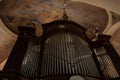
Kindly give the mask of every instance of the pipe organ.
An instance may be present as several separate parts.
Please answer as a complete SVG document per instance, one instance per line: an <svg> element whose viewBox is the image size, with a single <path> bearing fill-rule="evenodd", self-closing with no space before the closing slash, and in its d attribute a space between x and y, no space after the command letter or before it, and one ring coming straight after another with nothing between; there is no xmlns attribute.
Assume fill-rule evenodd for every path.
<svg viewBox="0 0 120 80"><path fill-rule="evenodd" d="M0 73L0 80L119 80L120 78L120 57L112 46L109 41L110 37L111 36L103 35L99 35L97 40L93 42L87 37L85 33L85 29L81 26L74 22L65 20L60 20L49 23L41 25L43 26L43 33L41 37L36 37L35 34L35 29L31 27L19 27L19 35L15 45L10 55L4 68Z"/></svg>

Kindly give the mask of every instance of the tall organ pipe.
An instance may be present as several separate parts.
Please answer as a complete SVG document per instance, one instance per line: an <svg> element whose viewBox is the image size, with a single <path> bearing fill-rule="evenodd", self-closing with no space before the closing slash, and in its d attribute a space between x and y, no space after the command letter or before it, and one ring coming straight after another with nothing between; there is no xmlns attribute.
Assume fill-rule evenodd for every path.
<svg viewBox="0 0 120 80"><path fill-rule="evenodd" d="M55 34L47 39L45 42L44 47L43 57L41 71L42 69L42 77L49 76L59 75L76 74L80 74L84 76L92 76L97 77L95 76L99 77L99 73L96 66L94 61L92 57L92 54L88 46L87 41L86 43L83 39L76 35L70 33L62 32L61 33Z"/></svg>
<svg viewBox="0 0 120 80"><path fill-rule="evenodd" d="M19 73L20 71L21 66L22 62L22 61L24 58L24 56L26 53L29 41L32 35L33 37L35 30L35 29L31 27L26 27L28 28L20 26L19 29L19 35L15 45L12 51L11 52L11 53L6 63L3 71L6 71L15 73Z"/></svg>

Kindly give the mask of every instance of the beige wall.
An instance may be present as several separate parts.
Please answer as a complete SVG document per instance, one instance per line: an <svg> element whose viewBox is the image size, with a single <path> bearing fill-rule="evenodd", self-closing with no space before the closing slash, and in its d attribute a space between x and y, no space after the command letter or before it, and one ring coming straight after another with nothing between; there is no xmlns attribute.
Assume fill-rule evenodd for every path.
<svg viewBox="0 0 120 80"><path fill-rule="evenodd" d="M0 65L0 70L4 70L3 69L7 60L6 58Z"/></svg>
<svg viewBox="0 0 120 80"><path fill-rule="evenodd" d="M0 63L6 59L9 55L11 51L11 50L13 47L15 43L17 36L7 29L1 21L0 19Z"/></svg>

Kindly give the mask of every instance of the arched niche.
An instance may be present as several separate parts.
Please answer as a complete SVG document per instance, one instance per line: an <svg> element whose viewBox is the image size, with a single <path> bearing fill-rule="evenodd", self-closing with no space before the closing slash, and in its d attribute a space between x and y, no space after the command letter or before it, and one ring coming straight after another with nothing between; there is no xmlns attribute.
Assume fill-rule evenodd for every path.
<svg viewBox="0 0 120 80"><path fill-rule="evenodd" d="M120 32L120 26L114 33L111 38L110 40L113 46L119 55L120 57L120 34L119 36Z"/></svg>

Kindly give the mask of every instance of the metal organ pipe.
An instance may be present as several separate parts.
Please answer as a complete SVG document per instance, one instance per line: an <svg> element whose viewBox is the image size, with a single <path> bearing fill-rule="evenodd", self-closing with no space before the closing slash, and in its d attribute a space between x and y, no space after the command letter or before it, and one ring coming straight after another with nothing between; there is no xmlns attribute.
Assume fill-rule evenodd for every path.
<svg viewBox="0 0 120 80"><path fill-rule="evenodd" d="M45 71L44 74L45 72L44 76L42 72L42 77L49 76L59 75L63 75L72 74L70 75L76 74L80 74L84 76L92 76L97 77L95 76L99 77L99 73L93 59L92 58L92 54L88 46L88 45L83 39L76 35L69 33L61 32L63 33L59 33L52 36L48 38L45 42L44 52L43 55L42 66L41 70L44 70ZM47 64L49 65L45 65L45 63ZM46 57L47 55L47 59Z"/></svg>
<svg viewBox="0 0 120 80"><path fill-rule="evenodd" d="M119 76L115 68L113 63L112 62L105 49L104 48L104 47L100 48L96 48L95 50L96 54L101 66L101 70L102 69L104 74L107 79L110 78L114 78L119 77Z"/></svg>
<svg viewBox="0 0 120 80"><path fill-rule="evenodd" d="M77 79L84 80L109 80L107 79L119 80L120 78L119 74L117 70L119 70L119 63L114 63L112 62L117 62L119 61L118 56L117 58L115 54L116 59L112 58L111 59L111 55L115 55L111 52L110 53L107 48L107 47L110 49L114 49L110 47L113 45L107 45L106 40L105 41L103 37L99 42L94 43L88 39L84 32L84 30L82 27L75 23L70 21L62 20L64 21L57 21L47 24L43 26L43 35L39 38L35 36L35 29L31 28L24 27L19 29L20 31L20 35L16 43L15 47L11 53L9 60L6 64L4 70L3 69L4 76L0 74L0 80L5 80L6 76L10 76L9 77L10 80L16 80L14 79L21 80L25 80L25 78L29 78L26 80L79 80ZM12 76L11 78L11 74L8 74L13 70L15 70L12 72ZM101 46L102 41L104 41L104 45ZM58 27L62 25L64 25L64 27ZM98 44L97 46L93 44ZM108 56L108 52L109 52L109 55Z"/></svg>
<svg viewBox="0 0 120 80"><path fill-rule="evenodd" d="M36 40L32 39L31 39L28 44L28 48L25 56L24 57L21 67L20 74L26 77L37 77L38 76L38 72L37 74L38 70L39 61L40 51L40 45L35 43L34 41Z"/></svg>

